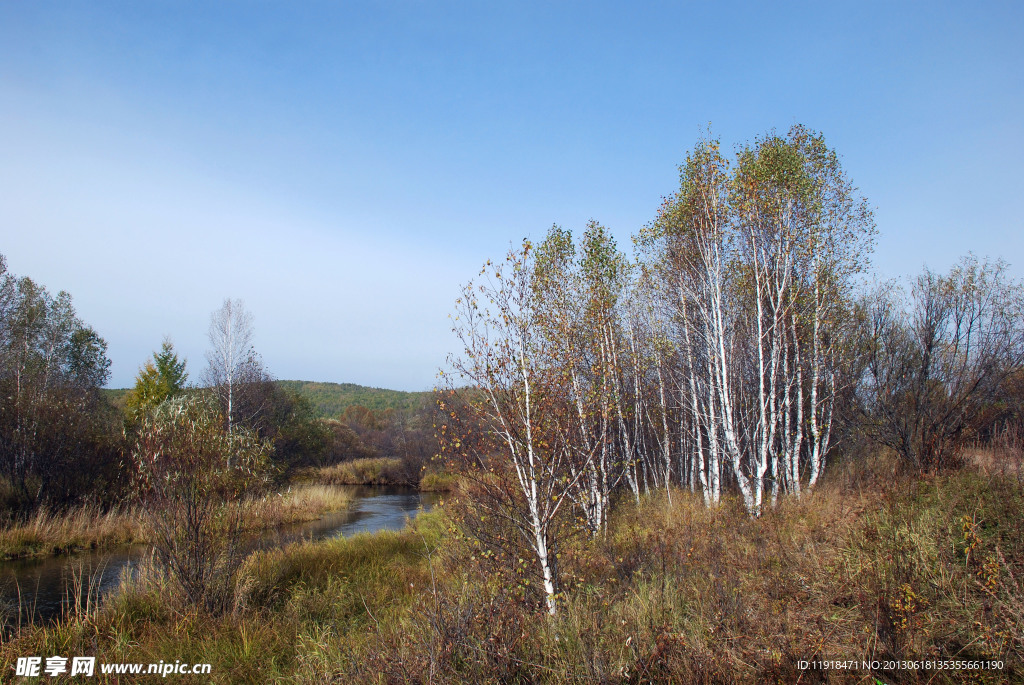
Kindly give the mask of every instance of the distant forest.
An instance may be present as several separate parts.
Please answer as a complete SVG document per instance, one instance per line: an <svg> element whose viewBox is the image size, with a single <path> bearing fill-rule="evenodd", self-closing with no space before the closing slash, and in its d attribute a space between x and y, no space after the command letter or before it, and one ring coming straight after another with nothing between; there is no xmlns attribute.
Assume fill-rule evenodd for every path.
<svg viewBox="0 0 1024 685"><path fill-rule="evenodd" d="M385 411L389 409L400 411L415 411L428 402L431 392L408 392L363 386L351 383L339 383L287 380L278 380L273 382L281 389L298 395L310 402L317 416L321 418L339 418L350 406L360 406L375 411ZM130 389L105 389L103 392L110 401L117 406L121 406Z"/></svg>
<svg viewBox="0 0 1024 685"><path fill-rule="evenodd" d="M374 411L384 411L388 409L399 411L416 411L431 397L431 392L408 392L363 386L357 384L284 380L280 380L275 383L284 390L296 393L310 402L321 418L338 418L349 406L361 406Z"/></svg>

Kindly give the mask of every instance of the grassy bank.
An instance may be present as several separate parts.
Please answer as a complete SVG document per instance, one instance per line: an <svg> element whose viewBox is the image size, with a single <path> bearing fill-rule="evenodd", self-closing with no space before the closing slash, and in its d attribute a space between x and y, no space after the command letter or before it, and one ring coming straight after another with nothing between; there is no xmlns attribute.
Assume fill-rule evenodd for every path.
<svg viewBox="0 0 1024 685"><path fill-rule="evenodd" d="M86 549L99 549L150 541L143 514L136 508L114 508L105 512L94 506L88 505L62 513L40 510L23 520L8 520L0 528L0 560L74 552ZM345 509L349 504L352 496L339 489L320 484L298 484L280 492L249 499L242 503L246 530L255 530L317 519L325 512Z"/></svg>
<svg viewBox="0 0 1024 685"><path fill-rule="evenodd" d="M438 517L425 516L414 528L296 545L251 556L241 571L236 609L231 615L211 618L178 605L173 590L155 573L143 573L100 609L72 611L56 625L24 627L14 638L0 642L0 669L4 669L25 654L96 654L99 661L159 662L179 659L188 663L213 663L212 681L264 683L277 681L326 682L343 671L357 652L372 649L375 639L368 627L396 626L431 581L425 553L437 545L441 532ZM116 677L97 675L97 682L119 682Z"/></svg>
<svg viewBox="0 0 1024 685"><path fill-rule="evenodd" d="M410 473L408 469L400 458L383 457L359 459L340 463L319 469L316 477L319 482L331 485L415 485L415 474Z"/></svg>
<svg viewBox="0 0 1024 685"><path fill-rule="evenodd" d="M68 553L84 549L94 549L147 541L148 534L141 517L137 511L127 508L113 508L105 512L91 504L65 512L52 512L44 509L38 510L26 519L7 520L0 527L0 561L21 557Z"/></svg>
<svg viewBox="0 0 1024 685"><path fill-rule="evenodd" d="M1018 480L962 472L927 478L892 478L891 473L854 470L801 501L789 501L760 519L750 519L735 501L711 511L689 493L658 494L621 509L602 539L578 539L563 549L559 560L565 579L559 616L547 619L532 586L524 586L519 560L494 558L466 543L451 543L438 558L445 589L439 596L423 595L417 611L406 613L398 625L377 631L376 647L353 662L350 678L391 682L404 680L454 682L865 682L869 672L801 673L799 660L1001 659L1011 671L977 673L879 669L874 675L884 682L1007 682L1024 676L1024 538L1024 493Z"/></svg>
<svg viewBox="0 0 1024 685"><path fill-rule="evenodd" d="M429 492L446 491L453 489L455 479L450 474L433 471L421 472L407 465L401 458L361 458L317 469L311 476L317 482L333 485L406 486Z"/></svg>
<svg viewBox="0 0 1024 685"><path fill-rule="evenodd" d="M426 492L446 492L454 490L457 484L456 477L448 473L429 471L422 475L419 485L420 490Z"/></svg>
<svg viewBox="0 0 1024 685"><path fill-rule="evenodd" d="M532 563L488 554L463 537L441 510L421 516L405 531L295 545L251 556L240 572L234 612L220 617L203 616L183 607L158 578L143 578L101 609L73 615L57 626L26 628L0 646L0 669L25 654L93 654L103 661L183 661L212 663L214 682L642 683L823 682L964 682L1005 682L1020 678L1024 647L1024 490L1016 479L961 472L925 478L895 476L886 468L842 470L813 494L752 520L735 501L711 510L689 492L658 493L619 508L605 535L566 541L558 559L565 580L557 617L548 617L531 578ZM926 671L800 672L800 659L926 659L1002 659L1002 672Z"/></svg>
<svg viewBox="0 0 1024 685"><path fill-rule="evenodd" d="M308 521L318 519L326 512L343 510L350 505L352 498L350 493L329 485L309 483L291 485L282 491L247 500L242 506L245 513L245 522L243 527L247 530L258 530L284 524Z"/></svg>

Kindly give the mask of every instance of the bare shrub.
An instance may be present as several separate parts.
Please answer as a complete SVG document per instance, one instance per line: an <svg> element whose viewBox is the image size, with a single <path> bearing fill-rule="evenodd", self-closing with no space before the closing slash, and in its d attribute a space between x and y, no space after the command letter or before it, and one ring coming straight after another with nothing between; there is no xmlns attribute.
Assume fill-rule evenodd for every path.
<svg viewBox="0 0 1024 685"><path fill-rule="evenodd" d="M234 575L241 561L240 534L244 525L244 515L239 503L244 496L254 493L268 482L271 443L259 440L251 431L237 426L229 433L225 432L223 419L207 397L194 395L166 401L143 421L132 456L136 474L136 493L144 508L144 515L152 530L157 561L189 603L215 613L232 605Z"/></svg>
<svg viewBox="0 0 1024 685"><path fill-rule="evenodd" d="M922 470L961 465L964 448L980 436L989 406L999 398L1003 385L1024 361L1024 304L1019 285L1008 278L1003 263L981 263L969 256L944 276L927 270L915 280L908 301L889 289L874 296L868 306L868 345L864 378L860 393L865 428L876 441L896 451L905 461Z"/></svg>

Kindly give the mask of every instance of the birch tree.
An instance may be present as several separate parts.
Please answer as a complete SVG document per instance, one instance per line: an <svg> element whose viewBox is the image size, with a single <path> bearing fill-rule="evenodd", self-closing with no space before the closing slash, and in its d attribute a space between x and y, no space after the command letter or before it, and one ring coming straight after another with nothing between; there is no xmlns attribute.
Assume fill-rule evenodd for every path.
<svg viewBox="0 0 1024 685"><path fill-rule="evenodd" d="M788 144L799 152L807 185L805 201L801 203L801 239L795 260L803 309L792 308L794 319L801 316L805 326L806 374L808 383L807 430L808 487L814 487L823 473L832 444L832 431L838 398L844 390L841 379L849 377L843 370L854 364L855 317L853 307L858 281L867 271L876 233L874 218L868 204L846 176L835 152L827 147L822 136L797 125L788 134ZM799 479L791 481L798 489Z"/></svg>
<svg viewBox="0 0 1024 685"><path fill-rule="evenodd" d="M673 309L683 382L676 384L681 406L688 406L688 421L679 425L690 437L693 471L698 474L707 503L716 503L721 495L722 464L727 464L748 511L759 515L768 492L774 504L781 488L799 494L804 473L809 488L818 482L831 446L831 429L838 392L837 371L845 362L844 327L856 277L863 271L874 230L871 214L843 173L837 157L817 134L797 125L784 138L772 134L740 149L733 167L720 156L717 141L702 142L682 166L680 191L665 202L656 221L639 236L653 273L660 274L662 297Z"/></svg>
<svg viewBox="0 0 1024 685"><path fill-rule="evenodd" d="M478 282L466 285L457 303L453 331L462 344L462 353L448 359L453 374L449 376L448 398L441 403L448 419L439 427L443 449L458 465L473 489L473 519L466 522L485 542L515 551L525 548L534 559L547 611L556 614L558 589L557 546L562 528L560 517L582 473L570 470L571 449L564 427L573 415L567 409L565 373L552 360L549 338L542 334L538 294L534 280L536 262L532 244L526 241L520 250L510 252L503 263L485 265ZM506 527L513 531L511 539L502 532ZM490 518L497 526L487 526Z"/></svg>
<svg viewBox="0 0 1024 685"><path fill-rule="evenodd" d="M643 440L643 372L639 361L643 355L637 344L636 331L621 315L621 305L630 275L630 267L607 228L592 220L583 232L577 249L570 232L554 226L539 247L534 278L541 333L547 341L549 365L560 370L565 380L566 410L573 412L556 427L564 432L563 440L570 446L570 468L578 486L570 495L591 533L596 535L607 523L613 490L624 476L636 498L642 486L637 464L647 464Z"/></svg>
<svg viewBox="0 0 1024 685"><path fill-rule="evenodd" d="M252 346L253 332L253 319L240 299L225 299L223 305L211 315L208 337L211 346L207 353L208 367L205 374L205 380L215 391L224 407L227 429L230 434L236 421L236 401L240 386L248 380L259 365Z"/></svg>
<svg viewBox="0 0 1024 685"><path fill-rule="evenodd" d="M733 331L727 308L729 265L732 246L728 230L728 164L721 155L717 141L704 141L690 154L680 170L680 190L662 205L657 219L638 236L637 245L646 255L649 267L661 283L660 291L677 327L675 338L683 371L676 389L680 406L687 408L679 426L680 433L688 433L692 452L692 467L698 478L707 504L716 505L721 499L723 462L731 457L738 484L746 502L750 503L749 484L739 466L739 443L735 427L730 359Z"/></svg>

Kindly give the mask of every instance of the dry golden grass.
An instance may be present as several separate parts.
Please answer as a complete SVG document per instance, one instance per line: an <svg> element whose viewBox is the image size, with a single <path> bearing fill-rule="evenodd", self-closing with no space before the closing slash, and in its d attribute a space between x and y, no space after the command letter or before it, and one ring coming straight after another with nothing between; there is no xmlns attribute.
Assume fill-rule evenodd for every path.
<svg viewBox="0 0 1024 685"><path fill-rule="evenodd" d="M292 486L281 492L269 494L247 500L242 504L245 520L244 529L251 530L270 527L282 524L302 522L317 519L325 513L343 510L350 505L352 498L350 493L330 485L305 483Z"/></svg>
<svg viewBox="0 0 1024 685"><path fill-rule="evenodd" d="M0 530L0 560L34 555L66 553L82 549L99 548L142 542L147 539L147 532L138 513L129 509L116 507L104 512L99 507L89 505L61 513L56 513L43 509L38 510L25 520L8 521Z"/></svg>
<svg viewBox="0 0 1024 685"><path fill-rule="evenodd" d="M1024 603L1020 579L1024 579L1024 493L1016 480L964 471L923 478L899 474L895 463L883 459L871 465L836 468L830 481L800 500L788 499L758 519L751 519L734 500L709 510L697 496L675 491L671 504L662 492L619 506L605 536L575 539L562 548L559 560L564 579L558 617L545 618L529 560L484 555L469 541L444 545L436 567L442 590L425 596L399 627L378 631L377 641L348 671L352 679L382 674L383 681L608 683L813 682L961 682L966 673L919 670L812 673L799 670L798 660L998 659L1005 670L970 674L978 682L1003 682L1024 676Z"/></svg>
<svg viewBox="0 0 1024 685"><path fill-rule="evenodd" d="M966 462L986 475L999 475L1015 478L1019 483L1024 483L1024 435L1021 428L1016 424L1003 427L988 444L965 449L964 458Z"/></svg>
<svg viewBox="0 0 1024 685"><path fill-rule="evenodd" d="M301 543L252 555L240 569L235 611L217 617L183 607L174 598L175 587L152 566L147 566L101 607L72 613L49 625L29 625L0 639L0 667L5 668L20 656L35 654L61 654L96 655L99 662L153 662L180 660L190 663L212 663L212 674L202 682L231 683L304 682L331 682L343 672L347 660L355 657L354 649L371 648L372 626L383 628L393 625L431 582L425 551L436 546L441 532L436 520L427 515L421 523L401 531ZM99 683L125 682L116 676L100 674L98 667L94 680Z"/></svg>
<svg viewBox="0 0 1024 685"><path fill-rule="evenodd" d="M400 458L368 458L342 462L319 470L317 478L320 482L333 485L406 485L411 484L412 480Z"/></svg>
<svg viewBox="0 0 1024 685"><path fill-rule="evenodd" d="M650 683L874 683L1018 682L1024 675L1024 490L1015 479L967 470L923 477L900 473L895 464L881 459L868 465L834 465L827 482L802 500L787 499L758 519L749 518L735 500L710 509L688 492L652 493L636 504L627 497L616 509L606 534L563 541L558 555L563 580L557 617L548 617L534 578L535 562L486 553L440 510L422 516L403 532L295 545L251 557L240 570L235 613L217 618L169 608L158 582L130 587L100 610L56 626L27 628L0 647L0 660L18 655L80 650L113 661L155 661L172 657L214 663L213 682ZM800 659L999 659L1004 670L979 672L922 670L801 672Z"/></svg>
<svg viewBox="0 0 1024 685"><path fill-rule="evenodd" d="M86 549L102 549L120 545L149 542L150 535L139 509L116 507L104 512L98 507L89 505L58 514L41 508L25 520L9 521L0 528L0 561L23 557L70 553ZM339 488L321 484L298 484L281 492L248 499L241 504L246 530L256 530L284 524L315 520L326 512L343 510L351 504L351 495Z"/></svg>

